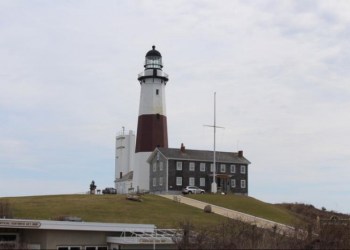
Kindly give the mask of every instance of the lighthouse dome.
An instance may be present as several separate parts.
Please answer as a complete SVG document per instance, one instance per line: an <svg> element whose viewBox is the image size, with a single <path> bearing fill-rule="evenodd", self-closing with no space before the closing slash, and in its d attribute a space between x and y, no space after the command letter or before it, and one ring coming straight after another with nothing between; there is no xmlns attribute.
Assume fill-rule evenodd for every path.
<svg viewBox="0 0 350 250"><path fill-rule="evenodd" d="M162 57L159 51L156 50L154 44L152 47L152 50L148 51L146 55L145 63L144 67L147 69L160 69L163 67L162 62Z"/></svg>
<svg viewBox="0 0 350 250"><path fill-rule="evenodd" d="M153 49L147 52L146 57L161 57L161 56L160 52L156 50L154 45L153 44L152 48Z"/></svg>

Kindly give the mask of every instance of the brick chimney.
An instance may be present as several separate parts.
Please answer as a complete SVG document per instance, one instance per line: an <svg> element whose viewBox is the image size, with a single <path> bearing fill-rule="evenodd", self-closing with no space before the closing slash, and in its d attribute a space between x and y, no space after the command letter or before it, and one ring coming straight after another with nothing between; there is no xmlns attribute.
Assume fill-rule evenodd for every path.
<svg viewBox="0 0 350 250"><path fill-rule="evenodd" d="M242 151L238 151L238 157L243 157L243 151L241 150Z"/></svg>
<svg viewBox="0 0 350 250"><path fill-rule="evenodd" d="M180 149L182 153L185 153L185 147L183 143L181 143L181 148Z"/></svg>

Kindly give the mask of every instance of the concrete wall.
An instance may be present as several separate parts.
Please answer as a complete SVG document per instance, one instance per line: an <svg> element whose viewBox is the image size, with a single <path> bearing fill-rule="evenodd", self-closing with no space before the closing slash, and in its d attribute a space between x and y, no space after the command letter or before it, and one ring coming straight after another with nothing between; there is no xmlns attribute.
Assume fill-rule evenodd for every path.
<svg viewBox="0 0 350 250"><path fill-rule="evenodd" d="M149 185L149 165L147 161L148 158L152 152L139 152L135 154L135 162L133 178L133 187L134 187L136 191L137 189L142 190L149 190L150 186Z"/></svg>
<svg viewBox="0 0 350 250"><path fill-rule="evenodd" d="M115 169L115 179L119 179L120 177L120 171L124 175L132 170L133 172L135 153L135 143L136 141L134 132L130 129L129 134L123 134L123 131L121 134L116 137Z"/></svg>

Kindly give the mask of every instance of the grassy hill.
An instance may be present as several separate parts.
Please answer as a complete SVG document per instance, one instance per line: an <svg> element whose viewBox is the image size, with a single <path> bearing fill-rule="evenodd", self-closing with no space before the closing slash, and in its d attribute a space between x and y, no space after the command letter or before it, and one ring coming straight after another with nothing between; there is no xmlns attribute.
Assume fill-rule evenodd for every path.
<svg viewBox="0 0 350 250"><path fill-rule="evenodd" d="M124 195L54 195L50 196L15 197L7 198L0 198L0 202L5 201L10 204L13 218L32 219L57 219L63 216L75 216L80 217L84 221L113 222L126 223L137 223L154 224L158 227L163 228L171 228L178 227L179 223L186 220L190 220L194 225L213 225L226 219L218 215L205 213L201 210L154 195L146 195L142 196L143 202L138 202L126 200ZM232 195L228 196L214 195L207 194L205 195L193 195L190 197L203 201L257 216L278 222L292 225L300 222L296 216L285 208L263 202L250 197Z"/></svg>
<svg viewBox="0 0 350 250"><path fill-rule="evenodd" d="M304 223L297 214L283 207L261 201L251 197L238 195L214 195L206 194L204 195L193 195L189 197L191 198L212 204L234 210L245 213L277 222L284 224L291 225L300 225Z"/></svg>

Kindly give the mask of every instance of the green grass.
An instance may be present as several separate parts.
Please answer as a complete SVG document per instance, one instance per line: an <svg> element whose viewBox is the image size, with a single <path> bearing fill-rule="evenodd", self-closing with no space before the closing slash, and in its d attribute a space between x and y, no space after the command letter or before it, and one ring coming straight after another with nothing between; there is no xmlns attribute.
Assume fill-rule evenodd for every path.
<svg viewBox="0 0 350 250"><path fill-rule="evenodd" d="M92 222L136 223L147 224L154 224L160 228L174 228L178 227L180 222L190 220L193 224L204 225L213 225L224 218L214 214L208 214L199 209L182 204L154 195L146 195L142 196L143 202L127 201L124 195L53 195L51 196L16 197L10 198L0 198L0 202L4 200L9 201L14 218L29 219L41 219L43 220L56 219L61 216L76 216L82 218L83 221Z"/></svg>
<svg viewBox="0 0 350 250"><path fill-rule="evenodd" d="M204 194L202 195L192 195L187 197L227 208L252 215L270 220L284 224L291 225L299 225L303 223L301 220L296 217L293 213L286 209L279 206L263 202L259 200L255 199L251 197L239 195L220 195Z"/></svg>
<svg viewBox="0 0 350 250"><path fill-rule="evenodd" d="M94 222L136 223L149 224L154 224L160 228L173 228L178 227L180 222L186 221L190 221L195 225L214 225L226 219L219 215L204 213L202 210L182 204L154 195L146 195L142 196L143 202L138 202L126 200L125 195L53 195L51 196L15 197L9 198L0 198L0 202L5 200L9 202L11 207L14 218L29 219L40 219L45 220L56 219L62 216L76 216L82 218L83 221ZM206 194L202 195L192 195L188 197L220 206L285 224L292 225L300 225L302 222L291 212L284 208L272 204L266 203L250 197L234 195L217 195Z"/></svg>

